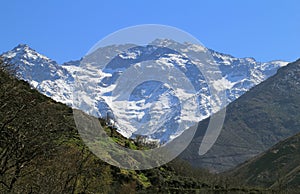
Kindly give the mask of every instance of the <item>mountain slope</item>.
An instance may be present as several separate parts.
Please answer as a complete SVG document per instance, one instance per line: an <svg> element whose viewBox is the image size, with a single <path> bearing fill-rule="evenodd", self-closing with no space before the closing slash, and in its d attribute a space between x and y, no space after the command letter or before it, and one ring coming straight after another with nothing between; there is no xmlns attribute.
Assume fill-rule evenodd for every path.
<svg viewBox="0 0 300 194"><path fill-rule="evenodd" d="M213 147L202 157L197 154L204 133L208 123L209 119L200 122L198 130L192 142L185 152L180 156L194 165L210 169L213 171L222 171L230 169L256 155L261 153L280 141L295 134L300 131L300 78L300 59L278 70L277 74L251 89L235 101L228 105L227 109L226 118L221 133Z"/></svg>
<svg viewBox="0 0 300 194"><path fill-rule="evenodd" d="M277 144L267 151L252 159L240 165L236 168L227 174L232 175L244 180L247 184L252 185L267 187L284 189L287 188L296 188L300 190L300 133L287 139Z"/></svg>
<svg viewBox="0 0 300 194"><path fill-rule="evenodd" d="M171 65L183 71L188 78L200 94L198 99L200 112L196 121L209 117L212 112L210 101L210 95L208 87L201 73L194 73L193 67L196 62L188 60L184 55L192 53L203 52L199 46L191 44L180 44L170 40L167 40L168 45L178 49L182 53L178 53L168 48L148 46L144 47L134 47L131 45L124 45L101 48L93 53L93 57L97 57L102 56L102 58L114 56L114 58L109 58L109 63L105 70L99 69L98 64L87 66L83 66L80 61L74 61L66 63L61 66L46 57L41 55L26 45L20 45L12 50L2 55L6 62L15 64L20 78L28 82L39 91L55 100L80 109L91 115L99 117L106 117L112 106L107 98L115 86L115 80L124 72L124 68L131 66L138 66L138 63L153 60L161 64ZM149 127L149 118L153 115L159 115L159 118L167 118L158 122L161 126L148 131L148 136L153 139L157 139L162 142L167 142L181 134L182 130L175 130L181 121L177 119L180 114L177 104L181 96L174 96L167 87L157 82L148 82L135 89L130 98L131 103L134 104L135 109L129 115L127 111L123 114L118 116L124 120L116 120L120 124L129 122L136 123L132 129L127 125L117 127L120 133L127 137L133 136L136 132L143 131L143 126ZM276 73L277 69L285 65L287 62L279 61L274 61L266 63L258 62L251 58L243 58L241 59L209 50L212 56L220 70L223 78L215 81L212 85L221 91L225 91L228 96L227 104L232 102L251 88ZM73 103L74 80L75 74L84 83L89 83L88 87L88 91L81 99L89 100L81 105ZM167 109L154 110L148 108L158 102L162 102L162 99L165 103L157 107L167 107ZM156 45L165 44L166 40L156 40ZM119 54L117 50L122 50L125 48L131 48L125 52ZM148 95L139 95L143 92ZM145 100L146 103L139 103Z"/></svg>
<svg viewBox="0 0 300 194"><path fill-rule="evenodd" d="M31 89L28 83L16 79L1 70L0 71L0 127L1 131L0 146L0 193L121 193L173 193L226 192L246 193L251 192L258 193L264 190L255 189L251 189L244 187L237 187L225 185L222 180L204 171L192 168L184 162L177 160L173 161L169 164L150 170L137 171L120 169L109 165L99 159L91 153L83 143L78 134L73 118L72 109L41 94L36 89ZM129 140L114 132L114 138L119 142L128 142ZM139 148L138 144L132 148Z"/></svg>

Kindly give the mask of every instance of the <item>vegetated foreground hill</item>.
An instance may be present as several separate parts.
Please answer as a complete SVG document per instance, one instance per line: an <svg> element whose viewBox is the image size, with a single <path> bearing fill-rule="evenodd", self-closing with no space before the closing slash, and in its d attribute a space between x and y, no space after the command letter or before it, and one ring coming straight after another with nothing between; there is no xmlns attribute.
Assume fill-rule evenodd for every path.
<svg viewBox="0 0 300 194"><path fill-rule="evenodd" d="M228 178L222 178L210 174L204 170L194 169L180 160L175 160L168 164L151 170L136 171L120 169L105 163L93 155L84 145L79 137L73 120L72 109L47 97L42 95L23 81L10 77L7 72L0 70L0 128L1 132L0 145L0 193L136 193L192 193L221 191L234 193L249 192L260 193L264 190L256 189L248 189L239 185L239 182ZM137 143L133 143L113 130L110 135L120 144L135 149L146 149Z"/></svg>
<svg viewBox="0 0 300 194"><path fill-rule="evenodd" d="M224 171L230 169L247 160L265 151L280 141L295 134L300 131L300 59L278 70L277 74L260 84L256 86L228 106L225 121L221 133L213 147L203 156L198 156L198 150L206 128L208 123L209 119L200 122L197 133L188 148L181 154L181 158L185 159L195 166L211 169L213 171Z"/></svg>
<svg viewBox="0 0 300 194"><path fill-rule="evenodd" d="M287 188L296 188L300 191L300 132L298 134L287 139L275 145L271 149L239 166L232 171L228 173L231 176L235 176L246 181L247 184L265 187L278 188L284 189Z"/></svg>

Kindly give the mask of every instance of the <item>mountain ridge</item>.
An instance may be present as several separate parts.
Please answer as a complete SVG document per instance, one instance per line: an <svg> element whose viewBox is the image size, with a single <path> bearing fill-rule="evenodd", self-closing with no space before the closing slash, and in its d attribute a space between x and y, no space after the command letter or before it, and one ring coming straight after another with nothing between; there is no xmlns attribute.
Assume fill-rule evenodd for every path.
<svg viewBox="0 0 300 194"><path fill-rule="evenodd" d="M74 105L73 101L74 75L81 73L96 76L102 75L102 73L98 68L90 69L83 69L79 61L71 61L60 65L48 58L42 56L27 45L19 45L13 49L1 55L8 62L14 64L18 67L19 78L29 82L32 86L36 88L42 93L52 98L57 101L61 102L70 106ZM210 49L211 54L219 67L224 78L213 83L217 87L221 90L225 90L228 96L227 104L231 102L247 91L252 87L276 73L277 69L285 65L287 62L281 62L261 63L249 58L236 58L229 55L214 52ZM101 95L93 95L100 91L95 87L92 95L97 99L91 107L94 111L89 113L100 118L107 114L110 105L103 99ZM201 112L203 119L210 115L209 94L204 93L201 98L204 100L202 105ZM182 53L189 52L199 52L199 48L191 44L184 45L180 45L171 41L167 44L173 44L184 50ZM165 136L160 136L159 130L152 135L152 138L160 139L162 141L169 141L173 134L181 134L171 130L173 124L166 124L171 126L169 135ZM100 55L104 55L121 46L115 46L111 48L102 49ZM172 60L173 55L168 54L157 59L158 61L164 58L164 60ZM127 132L124 129L119 131L128 138L134 131ZM120 59L123 64L130 59L122 57ZM145 108L143 114L148 115L149 113ZM168 118L175 118L176 115L170 116ZM180 65L187 66L186 62ZM192 79L196 78L193 76L188 76ZM142 48L137 51L142 52ZM134 113L137 117L139 113ZM179 55L175 56L180 59ZM167 53L170 51L162 51ZM99 84L95 82L95 85Z"/></svg>

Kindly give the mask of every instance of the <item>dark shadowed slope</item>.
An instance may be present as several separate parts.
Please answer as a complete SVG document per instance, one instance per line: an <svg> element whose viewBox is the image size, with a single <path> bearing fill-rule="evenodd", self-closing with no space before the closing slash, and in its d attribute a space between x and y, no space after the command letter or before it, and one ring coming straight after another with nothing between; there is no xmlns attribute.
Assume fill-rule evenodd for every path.
<svg viewBox="0 0 300 194"><path fill-rule="evenodd" d="M243 162L268 149L275 144L282 140L295 134L300 131L300 59L278 70L277 74L260 84L256 86L228 106L225 122L221 133L214 146L204 155L200 157L197 153L206 127L209 120L207 119L200 123L198 131L189 147L180 156L195 166L207 168L216 171L222 171L230 169Z"/></svg>
<svg viewBox="0 0 300 194"><path fill-rule="evenodd" d="M283 189L292 188L296 188L300 191L300 133L287 139L277 144L267 151L260 155L250 160L239 166L228 174L235 176L245 181L247 184L265 187L278 188Z"/></svg>

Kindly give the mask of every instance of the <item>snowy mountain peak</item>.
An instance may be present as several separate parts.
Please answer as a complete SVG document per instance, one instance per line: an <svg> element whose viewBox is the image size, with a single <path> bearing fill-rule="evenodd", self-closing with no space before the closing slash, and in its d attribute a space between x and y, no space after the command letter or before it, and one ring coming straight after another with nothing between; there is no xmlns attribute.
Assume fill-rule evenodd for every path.
<svg viewBox="0 0 300 194"><path fill-rule="evenodd" d="M26 44L20 44L16 46L13 50L17 50L15 51L28 49L34 50L32 49Z"/></svg>
<svg viewBox="0 0 300 194"><path fill-rule="evenodd" d="M283 61L259 62L252 58L238 58L225 54L214 51L210 49L206 49L202 46L189 43L179 43L172 40L164 39L158 39L153 41L150 45L143 46L125 45L117 45L100 48L94 52L96 57L107 60L101 63L108 63L104 69L99 68L98 64L88 65L81 65L82 60L72 61L59 65L54 61L45 56L40 54L25 44L21 44L9 51L1 55L4 59L4 61L15 65L18 77L28 82L39 91L55 100L80 109L94 116L101 117L105 117L113 105L107 99L116 85L116 80L131 66L136 68L140 68L140 63L150 61L154 61L159 64L171 65L182 71L199 92L199 97L201 118L205 118L211 115L211 107L209 103L210 94L204 79L202 77L200 72L194 70L194 66L197 62L189 60L186 56L199 52L210 52L214 62L210 65L217 65L222 75L222 79L214 81L213 86L218 89L226 92L228 98L227 103L232 102L254 86L260 83L276 73L279 68L286 65L288 63ZM177 97L165 86L157 82L153 81L151 82L143 83L130 94L130 102L135 108L131 110L130 114L127 112L118 116L128 121L133 122L142 130L150 120L151 116L155 115L159 118L165 118L160 128L149 133L150 138L166 142L181 134L179 131L174 130L180 121L178 118L181 110L175 105L178 104ZM73 104L73 93L75 82L75 76L83 81L83 83L91 83L86 88L89 92L82 94L87 103L80 105ZM134 136L138 130L126 128L119 128L119 132L127 137ZM167 107L166 111L160 111L152 112L148 107ZM180 51L180 53L173 51L175 50Z"/></svg>
<svg viewBox="0 0 300 194"><path fill-rule="evenodd" d="M35 60L44 60L50 62L52 62L52 60L45 56L37 52L26 44L20 44L14 48L10 51L4 54L9 58L14 58L16 57L22 59L26 59L34 61ZM7 56L7 54L11 54L9 55ZM54 60L53 62L55 63Z"/></svg>
<svg viewBox="0 0 300 194"><path fill-rule="evenodd" d="M70 96L65 98L66 89L69 94L71 90L68 83L73 80L73 78L66 69L63 68L54 61L43 55L37 52L25 44L20 44L10 51L6 52L1 55L5 62L13 65L17 72L17 77L21 79L30 83L33 87L38 89L42 93L48 96L53 98L54 100L62 102L70 105Z"/></svg>

